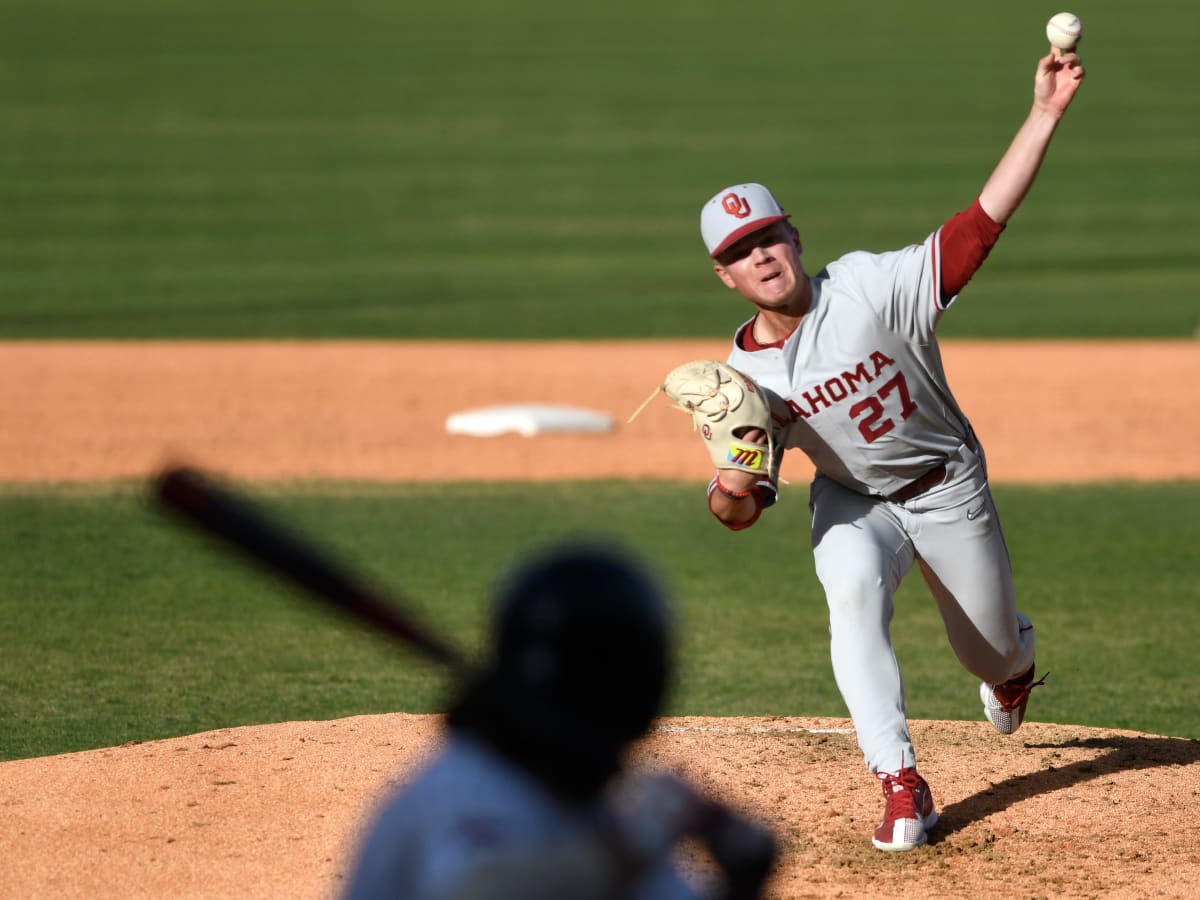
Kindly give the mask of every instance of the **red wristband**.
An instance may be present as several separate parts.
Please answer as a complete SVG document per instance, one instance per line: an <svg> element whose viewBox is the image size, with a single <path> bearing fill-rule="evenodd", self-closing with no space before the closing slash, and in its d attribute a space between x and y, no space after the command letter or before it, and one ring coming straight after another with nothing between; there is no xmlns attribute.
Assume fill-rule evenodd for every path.
<svg viewBox="0 0 1200 900"><path fill-rule="evenodd" d="M723 485L718 476L714 480L714 485L715 489L724 495L733 499L743 499L749 497L753 494L753 488L743 491L735 491Z"/></svg>

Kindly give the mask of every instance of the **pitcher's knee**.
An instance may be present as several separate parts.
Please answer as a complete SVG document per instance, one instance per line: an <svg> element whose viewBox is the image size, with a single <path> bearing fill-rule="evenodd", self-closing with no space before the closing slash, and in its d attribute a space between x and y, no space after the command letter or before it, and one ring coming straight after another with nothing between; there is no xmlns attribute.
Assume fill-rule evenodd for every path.
<svg viewBox="0 0 1200 900"><path fill-rule="evenodd" d="M835 583L823 582L831 620L853 620L865 617L876 618L889 606L889 594L880 579L841 577Z"/></svg>

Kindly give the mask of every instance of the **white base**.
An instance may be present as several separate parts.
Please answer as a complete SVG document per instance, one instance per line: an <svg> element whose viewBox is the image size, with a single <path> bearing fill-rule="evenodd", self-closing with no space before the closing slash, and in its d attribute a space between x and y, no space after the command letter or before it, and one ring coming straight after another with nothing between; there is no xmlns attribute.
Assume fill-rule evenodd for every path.
<svg viewBox="0 0 1200 900"><path fill-rule="evenodd" d="M613 430L614 421L612 417L602 412L560 405L536 404L511 404L468 410L450 415L446 421L446 432L453 434L487 437L513 433L528 437L545 432L605 432Z"/></svg>

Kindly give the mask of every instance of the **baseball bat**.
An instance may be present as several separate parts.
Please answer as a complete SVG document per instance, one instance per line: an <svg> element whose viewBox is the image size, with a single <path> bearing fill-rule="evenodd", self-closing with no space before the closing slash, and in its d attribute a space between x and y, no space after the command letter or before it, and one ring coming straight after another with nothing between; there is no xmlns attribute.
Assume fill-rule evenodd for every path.
<svg viewBox="0 0 1200 900"><path fill-rule="evenodd" d="M153 493L158 502L200 531L214 537L328 605L400 641L431 660L458 669L464 666L459 652L423 628L395 597L388 596L330 557L310 539L290 529L230 489L188 466L167 467L154 481Z"/></svg>

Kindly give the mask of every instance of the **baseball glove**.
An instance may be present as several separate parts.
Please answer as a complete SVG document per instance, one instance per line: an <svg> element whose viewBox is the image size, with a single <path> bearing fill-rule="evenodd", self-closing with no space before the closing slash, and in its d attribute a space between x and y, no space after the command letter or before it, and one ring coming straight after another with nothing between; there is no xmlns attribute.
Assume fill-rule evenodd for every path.
<svg viewBox="0 0 1200 900"><path fill-rule="evenodd" d="M776 485L782 454L779 441L782 424L789 420L780 398L759 386L754 380L723 362L701 358L685 363L668 373L665 379L630 418L630 423L661 390L676 408L691 415L694 429L701 434L716 469L735 469L758 475ZM744 435L752 429L761 429L767 436L767 446L743 440Z"/></svg>

